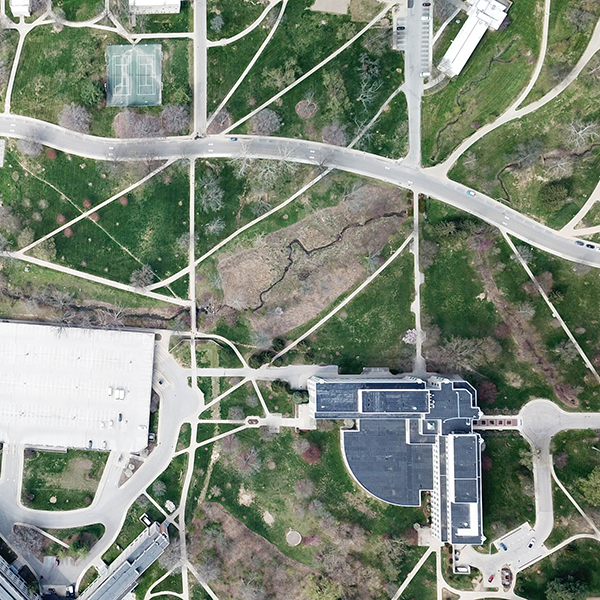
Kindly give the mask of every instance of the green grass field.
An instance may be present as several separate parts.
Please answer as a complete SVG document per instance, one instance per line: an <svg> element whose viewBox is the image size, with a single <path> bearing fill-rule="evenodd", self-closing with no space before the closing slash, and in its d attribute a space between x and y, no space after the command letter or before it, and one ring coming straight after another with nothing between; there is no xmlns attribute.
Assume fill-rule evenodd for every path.
<svg viewBox="0 0 600 600"><path fill-rule="evenodd" d="M241 2L238 0L208 0L207 5L207 14L208 36L209 40L217 40L223 38L229 38L239 33L254 22L258 18L265 8L265 5L260 2L253 1L247 2ZM215 20L216 17L220 17L220 19Z"/></svg>
<svg viewBox="0 0 600 600"><path fill-rule="evenodd" d="M75 450L69 450L64 453L42 452L27 450L29 454L25 459L23 482L22 500L25 505L31 508L41 510L73 510L86 507L91 504L108 456L106 452Z"/></svg>
<svg viewBox="0 0 600 600"><path fill-rule="evenodd" d="M178 507L181 499L181 494L186 471L188 458L186 453L178 456L174 457L167 469L149 486L146 493L154 498L160 504L164 506L166 502L170 500Z"/></svg>
<svg viewBox="0 0 600 600"><path fill-rule="evenodd" d="M506 109L526 85L534 68L541 31L541 0L521 0L512 4L509 12L510 24L504 31L488 31L460 75L450 81L446 87L424 98L422 106L422 161L425 166L430 166L444 160L459 143L473 132L473 124L482 125L491 121ZM540 18L531 18L536 13Z"/></svg>
<svg viewBox="0 0 600 600"><path fill-rule="evenodd" d="M484 434L485 448L483 456L491 461L491 466L483 471L482 489L484 533L490 542L506 532L520 525L526 521L533 525L535 520L535 505L533 495L533 477L531 471L519 463L521 452L530 452L530 445L520 436ZM489 464L484 457L484 464Z"/></svg>
<svg viewBox="0 0 600 600"><path fill-rule="evenodd" d="M578 540L555 554L546 558L519 574L515 591L519 596L528 598L530 600L544 600L549 597L546 593L546 585L555 579L566 580L570 577L575 581L581 582L585 587L585 592L578 596L573 595L564 597L588 597L597 596L600 592L600 572L598 542L591 540Z"/></svg>
<svg viewBox="0 0 600 600"><path fill-rule="evenodd" d="M425 562L400 597L400 600L436 600L436 559L435 554L431 554Z"/></svg>
<svg viewBox="0 0 600 600"><path fill-rule="evenodd" d="M548 47L544 61L544 65L537 81L523 105L537 100L552 89L556 85L571 71L587 47L600 12L600 4L589 0L553 0L549 26Z"/></svg>
<svg viewBox="0 0 600 600"><path fill-rule="evenodd" d="M293 449L297 436L288 430L274 436L254 430L246 430L236 435L240 445L232 450L222 450L220 459L215 465L210 482L212 492L210 500L221 503L229 512L250 528L274 544L284 553L296 560L318 566L315 555L319 549L308 544L290 548L285 541L285 535L291 526L303 535L319 534L325 543L335 533L322 528L319 515L331 515L335 523L360 525L360 535L367 534L363 549L357 549L354 553L362 563L383 571L390 581L401 582L423 551L407 545L406 552L390 573L378 546L384 533L395 539L404 539L415 522L424 523L424 513L419 509L403 508L381 503L358 490L346 470L341 455L338 427L334 426L321 431L314 431L302 437L319 447L321 454L317 463L312 465L305 462ZM260 463L259 470L243 477L236 467L236 454L245 451L256 452ZM299 480L310 480L309 488L313 490L305 500L298 497L296 492ZM239 504L238 497L241 484L254 497L250 507ZM269 527L262 518L266 509L275 519ZM314 500L313 505L305 506Z"/></svg>
<svg viewBox="0 0 600 600"><path fill-rule="evenodd" d="M561 228L575 215L598 183L597 173L600 163L600 153L594 141L596 137L579 139L571 133L571 124L578 130L578 123L591 124L600 114L598 107L599 88L593 76L583 74L557 98L538 110L514 122L506 124L487 135L467 152L450 172L450 177L482 191L509 204L513 208L554 228Z"/></svg>
<svg viewBox="0 0 600 600"><path fill-rule="evenodd" d="M104 3L98 0L54 0L52 6L54 10L59 9L63 11L66 19L70 21L84 21L92 18L101 13L104 9Z"/></svg>

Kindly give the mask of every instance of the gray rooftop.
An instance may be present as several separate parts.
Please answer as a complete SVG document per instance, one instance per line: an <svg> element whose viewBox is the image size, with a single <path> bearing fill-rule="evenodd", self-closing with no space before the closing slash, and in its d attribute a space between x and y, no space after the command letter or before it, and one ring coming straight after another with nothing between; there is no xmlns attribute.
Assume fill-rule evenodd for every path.
<svg viewBox="0 0 600 600"><path fill-rule="evenodd" d="M0 557L0 600L39 600L39 595L30 593L26 582L10 568L9 564L4 558Z"/></svg>
<svg viewBox="0 0 600 600"><path fill-rule="evenodd" d="M366 373L362 376L310 377L308 388L316 419L355 419L355 428L342 430L342 445L348 468L359 484L376 497L388 503L403 506L420 506L422 491L432 491L432 505L436 506L436 534L441 540L456 543L482 543L480 437L472 432L472 421L481 417L481 412L477 406L475 390L464 380L456 378L450 379L433 375L426 381L414 377L375 376Z"/></svg>
<svg viewBox="0 0 600 600"><path fill-rule="evenodd" d="M421 506L421 490L431 490L433 486L432 445L408 444L406 440L407 420L377 420L361 419L359 431L350 430L344 432L343 441L345 455L350 469L355 477L366 490L388 503L403 506Z"/></svg>

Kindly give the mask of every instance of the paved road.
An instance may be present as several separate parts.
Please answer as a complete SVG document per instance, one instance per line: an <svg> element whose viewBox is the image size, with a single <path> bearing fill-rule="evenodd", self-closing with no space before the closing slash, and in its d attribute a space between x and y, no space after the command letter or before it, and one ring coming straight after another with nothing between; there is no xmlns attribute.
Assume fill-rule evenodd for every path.
<svg viewBox="0 0 600 600"><path fill-rule="evenodd" d="M18 138L29 138L56 149L97 160L130 160L165 159L181 157L236 157L245 154L258 158L285 159L301 163L325 165L403 187L416 187L424 193L461 209L507 231L512 235L541 249L569 260L600 268L600 251L579 247L570 239L497 201L478 192L476 196L469 195L465 186L448 180L438 172L431 169L420 169L415 166L355 150L302 140L271 137L245 136L210 136L202 139L180 138L168 138L121 140L88 136L65 130L55 125L26 117L0 115L0 135Z"/></svg>
<svg viewBox="0 0 600 600"><path fill-rule="evenodd" d="M207 116L207 11L206 0L194 0L194 80L193 91L194 99L193 103L194 121L194 130L196 134L203 135L206 133Z"/></svg>
<svg viewBox="0 0 600 600"><path fill-rule="evenodd" d="M504 565L508 565L514 574L548 554L548 550L543 544L550 534L554 525L552 486L552 456L550 452L551 439L558 433L565 430L600 429L600 413L567 413L548 400L534 400L526 405L521 411L519 416L522 420L521 432L530 443L533 450L533 466L535 497L536 519L532 528L526 525L510 532L495 542L503 541L509 550L490 555L480 554L472 547L465 547L461 552L460 561L478 568L483 572L484 582L491 575L495 576L494 585L499 581L499 570ZM533 537L537 541L532 548L528 548L529 543Z"/></svg>

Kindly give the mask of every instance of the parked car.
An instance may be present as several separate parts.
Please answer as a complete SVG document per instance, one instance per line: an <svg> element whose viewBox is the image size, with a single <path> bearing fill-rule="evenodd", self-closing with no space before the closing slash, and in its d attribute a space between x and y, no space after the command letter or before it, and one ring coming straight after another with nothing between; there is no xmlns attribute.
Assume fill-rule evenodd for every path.
<svg viewBox="0 0 600 600"><path fill-rule="evenodd" d="M584 246L584 242L583 242L579 240L578 239L575 243L580 246Z"/></svg>
<svg viewBox="0 0 600 600"><path fill-rule="evenodd" d="M536 539L534 538L532 538L529 543L528 546L529 549L533 548L536 542Z"/></svg>
<svg viewBox="0 0 600 600"><path fill-rule="evenodd" d="M507 551L507 547L506 546L502 541L499 545L502 550Z"/></svg>
<svg viewBox="0 0 600 600"><path fill-rule="evenodd" d="M489 579L488 577L488 581L489 583L493 582L495 576L494 575L490 575Z"/></svg>
<svg viewBox="0 0 600 600"><path fill-rule="evenodd" d="M595 249L595 246L592 244L586 244L586 247L590 249Z"/></svg>
<svg viewBox="0 0 600 600"><path fill-rule="evenodd" d="M467 190L467 194L471 196L476 196L476 193L472 190Z"/></svg>
<svg viewBox="0 0 600 600"><path fill-rule="evenodd" d="M60 565L60 561L58 557L56 557L55 560L55 566L59 566Z"/></svg>

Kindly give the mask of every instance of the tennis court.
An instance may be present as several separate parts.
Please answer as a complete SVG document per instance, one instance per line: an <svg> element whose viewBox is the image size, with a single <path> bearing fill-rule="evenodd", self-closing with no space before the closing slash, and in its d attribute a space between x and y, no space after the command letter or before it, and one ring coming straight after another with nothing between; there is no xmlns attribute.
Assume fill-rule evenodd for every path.
<svg viewBox="0 0 600 600"><path fill-rule="evenodd" d="M160 105L162 100L162 48L160 44L141 44L135 45L121 44L107 45L106 59L107 63L107 106L143 106Z"/></svg>

